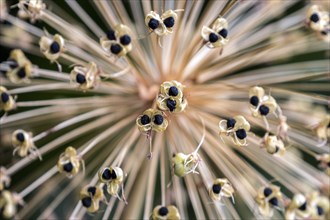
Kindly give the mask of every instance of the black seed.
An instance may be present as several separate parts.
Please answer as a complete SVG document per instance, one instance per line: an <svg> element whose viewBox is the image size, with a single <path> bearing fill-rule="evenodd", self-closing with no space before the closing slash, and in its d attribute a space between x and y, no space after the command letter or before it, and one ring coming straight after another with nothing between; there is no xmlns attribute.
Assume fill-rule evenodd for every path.
<svg viewBox="0 0 330 220"><path fill-rule="evenodd" d="M327 126L327 128L330 128L330 121Z"/></svg>
<svg viewBox="0 0 330 220"><path fill-rule="evenodd" d="M112 169L111 178L113 179L117 179L117 176L115 171L113 170Z"/></svg>
<svg viewBox="0 0 330 220"><path fill-rule="evenodd" d="M17 64L16 60L12 59L8 59L7 61L9 66L10 66L11 69L14 69L18 67L18 62Z"/></svg>
<svg viewBox="0 0 330 220"><path fill-rule="evenodd" d="M246 138L247 135L245 130L244 129L240 129L236 131L236 135L238 138L242 140L242 139Z"/></svg>
<svg viewBox="0 0 330 220"><path fill-rule="evenodd" d="M263 105L261 105L259 109L260 114L264 116L266 116L269 112L269 108L267 106Z"/></svg>
<svg viewBox="0 0 330 220"><path fill-rule="evenodd" d="M315 13L314 13L310 16L310 20L315 23L319 21L319 16Z"/></svg>
<svg viewBox="0 0 330 220"><path fill-rule="evenodd" d="M158 114L154 116L154 123L157 125L161 125L163 122L163 116L159 114Z"/></svg>
<svg viewBox="0 0 330 220"><path fill-rule="evenodd" d="M92 196L94 196L96 192L96 187L90 187L86 190L90 193L91 193Z"/></svg>
<svg viewBox="0 0 330 220"><path fill-rule="evenodd" d="M209 41L212 43L216 42L217 40L218 42L218 36L214 33L210 33L209 36Z"/></svg>
<svg viewBox="0 0 330 220"><path fill-rule="evenodd" d="M330 162L327 163L328 167L330 167Z"/></svg>
<svg viewBox="0 0 330 220"><path fill-rule="evenodd" d="M129 35L122 35L124 36L120 37L120 42L122 45L126 45L125 46L130 44L131 43L131 39Z"/></svg>
<svg viewBox="0 0 330 220"><path fill-rule="evenodd" d="M52 54L55 54L59 52L60 50L60 46L55 40L50 46L50 50Z"/></svg>
<svg viewBox="0 0 330 220"><path fill-rule="evenodd" d="M323 30L324 31L319 32L323 35L327 35L328 33L327 32Z"/></svg>
<svg viewBox="0 0 330 220"><path fill-rule="evenodd" d="M66 163L63 167L63 170L69 173L73 170L73 166L71 162Z"/></svg>
<svg viewBox="0 0 330 220"><path fill-rule="evenodd" d="M16 139L21 142L24 142L25 140L24 134L20 132L16 134Z"/></svg>
<svg viewBox="0 0 330 220"><path fill-rule="evenodd" d="M265 188L263 194L264 192L265 197L267 197L273 193L271 192L273 192L271 188L267 187Z"/></svg>
<svg viewBox="0 0 330 220"><path fill-rule="evenodd" d="M227 38L228 34L228 30L227 29L223 29L217 33L219 33L219 36L220 34L223 38Z"/></svg>
<svg viewBox="0 0 330 220"><path fill-rule="evenodd" d="M79 73L76 75L76 80L79 84L83 84L87 81L86 80L85 76Z"/></svg>
<svg viewBox="0 0 330 220"><path fill-rule="evenodd" d="M1 93L1 101L4 103L8 102L10 98L9 94L5 92Z"/></svg>
<svg viewBox="0 0 330 220"><path fill-rule="evenodd" d="M109 169L105 169L102 174L102 178L106 180L110 180L111 178L111 173Z"/></svg>
<svg viewBox="0 0 330 220"><path fill-rule="evenodd" d="M118 44L112 44L110 48L110 51L114 54L118 54L122 51L122 47Z"/></svg>
<svg viewBox="0 0 330 220"><path fill-rule="evenodd" d="M257 96L252 96L250 99L250 104L254 106L258 106L259 102L259 100Z"/></svg>
<svg viewBox="0 0 330 220"><path fill-rule="evenodd" d="M298 210L305 211L307 207L307 203L306 202L298 208L300 209Z"/></svg>
<svg viewBox="0 0 330 220"><path fill-rule="evenodd" d="M175 110L176 106L176 101L171 99L167 99L166 102L166 106L168 107L171 112Z"/></svg>
<svg viewBox="0 0 330 220"><path fill-rule="evenodd" d="M317 211L319 216L322 216L324 213L324 211L322 207L318 206L317 207Z"/></svg>
<svg viewBox="0 0 330 220"><path fill-rule="evenodd" d="M213 193L218 194L220 193L221 189L221 188L220 184L214 184L212 187L212 189Z"/></svg>
<svg viewBox="0 0 330 220"><path fill-rule="evenodd" d="M168 213L168 209L165 207L161 207L158 212L159 215L162 216L166 216Z"/></svg>
<svg viewBox="0 0 330 220"><path fill-rule="evenodd" d="M277 153L279 151L279 147L277 146L275 146L275 152L273 153Z"/></svg>
<svg viewBox="0 0 330 220"><path fill-rule="evenodd" d="M108 39L111 40L116 40L115 31L111 29L107 31L106 34Z"/></svg>
<svg viewBox="0 0 330 220"><path fill-rule="evenodd" d="M152 17L148 23L148 27L152 29L153 30L157 29L159 25L159 21L153 18Z"/></svg>
<svg viewBox="0 0 330 220"><path fill-rule="evenodd" d="M236 120L234 119L228 119L227 122L227 129L232 128L234 128L235 124L236 124Z"/></svg>
<svg viewBox="0 0 330 220"><path fill-rule="evenodd" d="M86 197L81 200L84 207L89 208L91 206L92 200L90 197Z"/></svg>
<svg viewBox="0 0 330 220"><path fill-rule="evenodd" d="M270 205L271 204L274 206L278 206L278 199L275 197L269 200Z"/></svg>
<svg viewBox="0 0 330 220"><path fill-rule="evenodd" d="M149 124L150 123L150 119L148 115L143 115L141 118L141 124L144 125Z"/></svg>
<svg viewBox="0 0 330 220"><path fill-rule="evenodd" d="M173 17L169 17L164 20L163 21L163 22L167 28L170 28L174 26L175 21Z"/></svg>
<svg viewBox="0 0 330 220"><path fill-rule="evenodd" d="M25 68L20 68L17 73L17 76L22 79L26 77L26 75Z"/></svg>
<svg viewBox="0 0 330 220"><path fill-rule="evenodd" d="M169 89L169 95L172 96L177 96L178 94L178 90L175 86L171 86Z"/></svg>

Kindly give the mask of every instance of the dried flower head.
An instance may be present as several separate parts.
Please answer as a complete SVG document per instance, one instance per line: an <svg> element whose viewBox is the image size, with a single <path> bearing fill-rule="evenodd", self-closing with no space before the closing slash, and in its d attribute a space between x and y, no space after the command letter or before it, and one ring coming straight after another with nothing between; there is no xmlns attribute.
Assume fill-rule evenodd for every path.
<svg viewBox="0 0 330 220"><path fill-rule="evenodd" d="M323 1L253 1L230 0L214 1L110 1L0 0L0 201L0 218L31 219L162 219L259 219L263 218L286 219L329 219L328 203L329 191L329 56L328 44L329 36L328 5ZM274 179L278 182L277 186L268 183ZM26 205L21 207L19 202L24 199Z"/></svg>

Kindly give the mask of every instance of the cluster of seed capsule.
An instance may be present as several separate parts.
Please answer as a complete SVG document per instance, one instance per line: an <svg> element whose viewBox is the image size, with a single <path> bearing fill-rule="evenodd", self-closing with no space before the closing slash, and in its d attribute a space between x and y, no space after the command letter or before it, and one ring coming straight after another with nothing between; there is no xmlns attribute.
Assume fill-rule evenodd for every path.
<svg viewBox="0 0 330 220"><path fill-rule="evenodd" d="M274 209L281 211L285 211L285 220L303 219L327 219L330 209L330 203L328 198L319 194L319 192L313 192L307 195L299 194L295 194L291 200L287 201L284 199L279 187L275 185L270 185L259 188L258 193L256 197L256 201L258 205L258 210L261 215L268 218L272 217L274 213Z"/></svg>
<svg viewBox="0 0 330 220"><path fill-rule="evenodd" d="M308 9L306 19L306 23L316 34L319 38L327 42L330 42L330 13L322 8L321 6L317 5L313 5Z"/></svg>
<svg viewBox="0 0 330 220"><path fill-rule="evenodd" d="M311 193L306 195L306 196L302 194L295 194L290 202L286 208L285 214L285 218L289 220L292 219L328 219L329 215L330 205L329 198L321 195L320 196L319 192L313 192Z"/></svg>

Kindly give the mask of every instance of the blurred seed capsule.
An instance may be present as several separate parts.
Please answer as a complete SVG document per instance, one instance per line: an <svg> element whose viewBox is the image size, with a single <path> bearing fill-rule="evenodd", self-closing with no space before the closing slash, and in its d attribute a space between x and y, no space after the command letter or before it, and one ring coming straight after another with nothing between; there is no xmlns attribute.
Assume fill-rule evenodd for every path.
<svg viewBox="0 0 330 220"><path fill-rule="evenodd" d="M11 192L7 190L2 190L4 191L0 191L0 218L1 216L4 217L6 219L10 219L16 216L17 212L17 206L19 205L23 206L24 204L24 203L22 199L17 193Z"/></svg>
<svg viewBox="0 0 330 220"><path fill-rule="evenodd" d="M11 110L16 108L16 104L14 98L9 94L7 89L4 87L0 86L0 110L7 112Z"/></svg>
<svg viewBox="0 0 330 220"><path fill-rule="evenodd" d="M181 218L180 214L178 210L175 206L169 205L171 206L165 206L157 205L153 210L151 217L154 220L180 220Z"/></svg>
<svg viewBox="0 0 330 220"><path fill-rule="evenodd" d="M30 154L31 154L34 156L38 156L41 161L42 159L37 147L34 144L33 140L32 133L29 133L21 129L18 130L16 130L12 135L12 143L14 148L13 155L17 154L16 153L21 157L25 157Z"/></svg>
<svg viewBox="0 0 330 220"><path fill-rule="evenodd" d="M6 188L8 188L10 184L11 180L9 176L7 174L7 169L5 167L1 166L0 169L0 192Z"/></svg>

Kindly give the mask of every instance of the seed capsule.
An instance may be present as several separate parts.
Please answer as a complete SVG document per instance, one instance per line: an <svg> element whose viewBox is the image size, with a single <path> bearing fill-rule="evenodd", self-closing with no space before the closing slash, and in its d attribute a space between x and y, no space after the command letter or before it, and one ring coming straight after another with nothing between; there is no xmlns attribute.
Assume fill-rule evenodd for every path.
<svg viewBox="0 0 330 220"><path fill-rule="evenodd" d="M7 170L6 168L1 166L0 169L0 192L6 188L9 187L11 180L10 178L7 174Z"/></svg>
<svg viewBox="0 0 330 220"><path fill-rule="evenodd" d="M99 180L101 183L105 183L107 187L107 192L111 195L116 197L120 200L123 200L127 205L127 202L124 193L123 182L124 174L123 170L119 167L106 167L101 169L100 169L98 173ZM119 195L119 192L120 188L122 191L122 199Z"/></svg>
<svg viewBox="0 0 330 220"><path fill-rule="evenodd" d="M149 109L145 111L144 111L142 115L141 115L136 119L136 123L138 127L141 132L148 132L152 131L161 132L165 131L168 125L168 122L163 112L158 110L153 109Z"/></svg>
<svg viewBox="0 0 330 220"><path fill-rule="evenodd" d="M160 89L160 93L158 96L157 100L157 104L158 108L164 111L168 111L172 112L177 113L184 111L188 104L187 100L186 99L183 94L184 86L180 83L174 80L172 81L167 81L161 84Z"/></svg>
<svg viewBox="0 0 330 220"><path fill-rule="evenodd" d="M179 177L183 177L188 174L191 173L198 173L196 170L196 169L201 161L201 159L199 155L197 154L190 154L186 155L182 153L176 153L172 158L172 162L174 174L178 176Z"/></svg>
<svg viewBox="0 0 330 220"><path fill-rule="evenodd" d="M325 11L324 9L317 5L312 5L308 10L306 16L306 22L309 27L313 30L319 32L323 31L328 24L329 26L330 18L329 12Z"/></svg>
<svg viewBox="0 0 330 220"><path fill-rule="evenodd" d="M227 35L228 37L228 25L227 20L221 17L220 17L215 20L211 26L211 28L206 26L203 26L201 33L202 37L207 44L206 45L210 48L220 48L227 44L229 40L228 41Z"/></svg>
<svg viewBox="0 0 330 220"><path fill-rule="evenodd" d="M266 135L264 139L264 144L268 153L274 155L279 155L283 156L286 150L284 145L283 141L276 136L272 135Z"/></svg>
<svg viewBox="0 0 330 220"><path fill-rule="evenodd" d="M46 5L43 2L43 0L20 0L18 1L20 2L15 5L13 5L19 7L18 16L23 19L30 18L30 21L33 22L40 17L40 12L45 9L46 9Z"/></svg>
<svg viewBox="0 0 330 220"><path fill-rule="evenodd" d="M103 37L100 38L100 43L103 50L110 54L110 53L119 57L127 55L132 49L132 38L131 40L132 33L130 29L130 28L125 25L121 24L118 25L114 27L116 28L110 30L107 32L107 36Z"/></svg>
<svg viewBox="0 0 330 220"><path fill-rule="evenodd" d="M42 36L39 42L41 52L45 55L45 57L51 61L52 62L56 61L65 50L65 44L64 39L61 35L57 34L55 34L53 38L45 37L47 36Z"/></svg>
<svg viewBox="0 0 330 220"><path fill-rule="evenodd" d="M253 113L253 116L258 117L262 117L271 114L275 113L275 112L278 107L277 103L273 97L269 95L265 95L264 89L260 87L256 86L254 87L253 87L249 90L250 108Z"/></svg>
<svg viewBox="0 0 330 220"><path fill-rule="evenodd" d="M181 217L178 210L175 206L169 205L171 206L165 206L157 205L153 210L151 218L154 220L180 220L181 218Z"/></svg>
<svg viewBox="0 0 330 220"><path fill-rule="evenodd" d="M330 175L330 154L321 154L323 155L319 155L315 158L319 161L320 161L319 167L325 170L326 173L329 177Z"/></svg>
<svg viewBox="0 0 330 220"><path fill-rule="evenodd" d="M209 190L209 194L212 200L219 201L221 200L222 196L227 197L231 197L231 198L234 204L234 196L233 198L234 189L231 184L227 179L223 178L217 178L219 179L215 179L212 186L211 186Z"/></svg>
<svg viewBox="0 0 330 220"><path fill-rule="evenodd" d="M0 216L2 216L7 219L9 219L15 217L17 213L17 206L19 205L23 206L24 204L24 203L21 197L16 193L11 192L7 190L4 190L0 192Z"/></svg>
<svg viewBox="0 0 330 220"><path fill-rule="evenodd" d="M330 138L330 115L326 115L323 120L320 121L314 128L314 132L321 143L326 144Z"/></svg>
<svg viewBox="0 0 330 220"><path fill-rule="evenodd" d="M146 16L145 19L145 23L147 27L148 27L150 32L154 32L156 35L161 36L167 35L172 33L173 31L174 26L178 16L176 12L181 11L183 10L166 10L161 16L157 13L153 11L149 12Z"/></svg>
<svg viewBox="0 0 330 220"><path fill-rule="evenodd" d="M94 62L90 62L87 66L75 66L73 70L71 71L70 75L71 81L75 81L78 86L78 88L84 91L89 89L93 89L98 83L100 80L100 76L99 78L100 72L97 66Z"/></svg>
<svg viewBox="0 0 330 220"><path fill-rule="evenodd" d="M279 206L279 202L282 201L282 194L279 187L274 185L269 185L271 186L262 187L258 190L258 194L257 195L256 200L260 214L265 217L272 217L274 212L274 206L275 208Z"/></svg>
<svg viewBox="0 0 330 220"><path fill-rule="evenodd" d="M286 210L285 215L286 219L306 218L307 218L311 215L311 211L310 206L307 202L307 200L305 196L301 194L296 194L292 199Z"/></svg>
<svg viewBox="0 0 330 220"><path fill-rule="evenodd" d="M71 178L76 175L79 172L81 163L84 168L84 163L82 159L78 156L76 149L70 146L66 148L65 152L61 154L57 163L57 167L60 173L64 173L70 178Z"/></svg>
<svg viewBox="0 0 330 220"><path fill-rule="evenodd" d="M25 157L29 154L31 154L35 156L38 156L41 161L41 156L38 150L39 149L35 147L32 136L32 133L29 133L23 130L19 129L14 132L12 136L12 143L14 148L13 155L17 154L16 153L21 157Z"/></svg>
<svg viewBox="0 0 330 220"><path fill-rule="evenodd" d="M319 192L314 192L309 195L308 196L308 201L310 205L311 219L327 219L327 215L329 214L330 206L330 202L328 197L320 195Z"/></svg>
<svg viewBox="0 0 330 220"><path fill-rule="evenodd" d="M221 136L223 135L230 136L235 145L240 146L245 146L247 143L246 138L247 140L247 133L250 129L250 124L243 116L239 115L232 118L231 118L227 120L222 120L219 122L219 126L220 130L219 135Z"/></svg>
<svg viewBox="0 0 330 220"><path fill-rule="evenodd" d="M5 74L6 74L7 78L13 83L22 83L22 82L26 83L30 82L29 78L31 77L32 73L32 65L30 61L26 58L23 52L19 49L16 49L11 51L10 55L7 61L6 61L1 64L6 70Z"/></svg>
<svg viewBox="0 0 330 220"><path fill-rule="evenodd" d="M0 86L0 110L7 112L11 110L16 108L16 106L14 98L10 95L5 87Z"/></svg>
<svg viewBox="0 0 330 220"><path fill-rule="evenodd" d="M93 213L97 212L99 210L99 206L100 202L105 202L105 199L102 188L101 187L97 185L98 186L85 186L80 192L80 199L82 203L82 205L86 208L88 212Z"/></svg>

